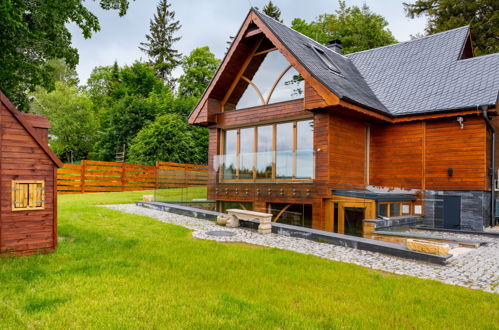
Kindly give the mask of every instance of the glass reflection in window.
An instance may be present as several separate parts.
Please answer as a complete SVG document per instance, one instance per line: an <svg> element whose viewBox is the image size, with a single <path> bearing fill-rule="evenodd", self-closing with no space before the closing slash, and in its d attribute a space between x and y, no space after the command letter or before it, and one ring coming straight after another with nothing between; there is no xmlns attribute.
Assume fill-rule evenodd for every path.
<svg viewBox="0 0 499 330"><path fill-rule="evenodd" d="M248 66L224 105L224 110L242 109L267 104L303 98L303 79L279 51L274 50L266 53L254 56L251 60ZM253 84L248 84L249 80Z"/></svg>
<svg viewBox="0 0 499 330"><path fill-rule="evenodd" d="M313 120L309 120L305 121L297 121L297 136L296 165L296 178L313 178L314 173L313 144Z"/></svg>
<svg viewBox="0 0 499 330"><path fill-rule="evenodd" d="M294 137L293 130L293 123L286 123L282 124L277 124L276 127L276 178L291 178L293 175L293 141Z"/></svg>
<svg viewBox="0 0 499 330"><path fill-rule="evenodd" d="M245 128L240 130L240 162L239 179L253 179L254 149L254 128Z"/></svg>
<svg viewBox="0 0 499 330"><path fill-rule="evenodd" d="M273 128L272 124L267 126L261 126L257 127L257 150L258 154L256 166L256 178L272 178L272 152L273 148L272 133Z"/></svg>
<svg viewBox="0 0 499 330"><path fill-rule="evenodd" d="M228 130L225 134L225 147L224 145L225 155L223 173L224 179L233 179L237 178L237 130Z"/></svg>
<svg viewBox="0 0 499 330"><path fill-rule="evenodd" d="M296 99L304 97L304 79L293 67L289 67L289 68L283 76L276 85L268 102L270 104L290 100Z"/></svg>
<svg viewBox="0 0 499 330"><path fill-rule="evenodd" d="M400 216L400 203L391 203L390 206L390 217L396 217Z"/></svg>

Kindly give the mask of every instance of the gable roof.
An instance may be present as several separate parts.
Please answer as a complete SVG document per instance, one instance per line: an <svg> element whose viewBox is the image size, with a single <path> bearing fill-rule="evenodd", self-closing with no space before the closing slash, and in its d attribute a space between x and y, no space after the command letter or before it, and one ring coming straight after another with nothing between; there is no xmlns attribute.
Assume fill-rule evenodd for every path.
<svg viewBox="0 0 499 330"><path fill-rule="evenodd" d="M359 52L346 55L363 75L367 83L378 98L394 116L428 113L444 111L473 109L482 104L492 105L496 104L499 87L499 53L484 56L460 59L463 48L469 37L470 31L469 25L455 29L410 41Z"/></svg>
<svg viewBox="0 0 499 330"><path fill-rule="evenodd" d="M305 68L306 70L340 99L348 101L382 113L389 114L385 106L381 103L365 81L359 71L349 58L337 53L302 34L284 25L270 17L253 9L256 14L264 23ZM314 47L323 52L335 65L339 69L341 74L331 72L315 51Z"/></svg>
<svg viewBox="0 0 499 330"><path fill-rule="evenodd" d="M40 120L40 116L36 116L39 122L33 125L28 119L29 118L35 119L35 117L19 112L3 93L0 90L0 102L4 104L5 108L16 118L21 125L35 141L53 162L57 167L62 167L63 163L59 159L48 146L48 145L41 140L39 136L35 131L34 127L41 128L46 128L40 126L47 126L44 121Z"/></svg>
<svg viewBox="0 0 499 330"><path fill-rule="evenodd" d="M494 107L498 100L499 82L499 53L485 56L460 59L470 35L469 26L451 30L414 40L350 54L345 56L338 53L252 8L248 14L235 39L210 84L189 117L189 123L196 123L201 112L208 112L207 100L213 92L220 78L232 59L240 54L236 53L238 46L251 23L257 26L275 45L278 49L307 81L311 80L318 83L318 92L322 95L367 109L374 111L388 120L392 118L420 114L476 109L478 105L487 105ZM331 70L330 61L335 70ZM331 101L330 105L339 104ZM228 89L218 88L223 91Z"/></svg>

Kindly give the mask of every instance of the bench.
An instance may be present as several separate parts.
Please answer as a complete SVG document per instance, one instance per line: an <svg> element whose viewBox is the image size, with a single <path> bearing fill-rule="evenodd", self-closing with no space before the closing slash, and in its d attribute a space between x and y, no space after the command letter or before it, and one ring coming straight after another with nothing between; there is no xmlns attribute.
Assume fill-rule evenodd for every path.
<svg viewBox="0 0 499 330"><path fill-rule="evenodd" d="M226 211L230 218L237 221L229 221L226 226L233 227L239 227L239 220L253 220L257 219L259 221L258 232L262 234L267 234L271 233L271 226L272 214L238 209L228 209Z"/></svg>

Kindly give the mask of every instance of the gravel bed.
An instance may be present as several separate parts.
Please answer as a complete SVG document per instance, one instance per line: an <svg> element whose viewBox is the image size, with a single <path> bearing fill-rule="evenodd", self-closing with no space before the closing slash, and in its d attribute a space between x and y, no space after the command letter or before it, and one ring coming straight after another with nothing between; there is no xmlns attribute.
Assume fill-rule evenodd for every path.
<svg viewBox="0 0 499 330"><path fill-rule="evenodd" d="M105 205L104 207L132 214L151 217L163 222L178 225L193 230L193 237L224 242L241 242L283 249L316 256L336 261L351 263L396 274L414 276L426 279L431 279L450 284L462 286L494 293L499 293L499 239L467 234L444 233L446 237L452 237L485 241L487 245L475 249L457 248L453 250L454 256L450 258L448 264L443 266L393 257L377 253L317 242L274 234L262 235L253 230L242 228L228 228L222 227L210 221L139 207L133 204L123 204L121 205ZM206 233L211 231L230 231L236 235L230 236L211 236Z"/></svg>

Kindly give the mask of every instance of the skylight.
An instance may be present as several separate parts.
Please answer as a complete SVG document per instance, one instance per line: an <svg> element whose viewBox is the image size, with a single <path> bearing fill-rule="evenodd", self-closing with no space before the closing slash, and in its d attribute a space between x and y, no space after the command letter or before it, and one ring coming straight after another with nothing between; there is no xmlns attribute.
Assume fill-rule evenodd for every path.
<svg viewBox="0 0 499 330"><path fill-rule="evenodd" d="M311 47L319 58L326 66L329 70L336 74L337 74L341 75L341 71L339 69L333 62L327 54L321 49L317 47L312 45Z"/></svg>

